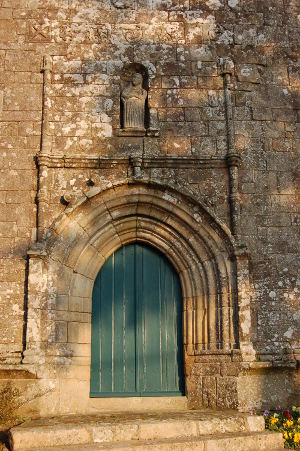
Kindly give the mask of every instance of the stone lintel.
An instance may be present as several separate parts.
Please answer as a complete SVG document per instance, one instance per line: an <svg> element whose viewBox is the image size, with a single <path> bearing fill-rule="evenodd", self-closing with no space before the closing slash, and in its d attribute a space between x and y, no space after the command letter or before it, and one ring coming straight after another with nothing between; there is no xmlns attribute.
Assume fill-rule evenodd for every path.
<svg viewBox="0 0 300 451"><path fill-rule="evenodd" d="M116 129L115 131L115 135L119 137L145 137L143 136L152 137L158 137L159 135L159 130L155 128L150 128L148 129L143 129L145 130L137 129Z"/></svg>
<svg viewBox="0 0 300 451"><path fill-rule="evenodd" d="M116 136L123 137L141 137L146 136L147 132L147 130L145 129L141 129L130 128L126 129L116 129Z"/></svg>

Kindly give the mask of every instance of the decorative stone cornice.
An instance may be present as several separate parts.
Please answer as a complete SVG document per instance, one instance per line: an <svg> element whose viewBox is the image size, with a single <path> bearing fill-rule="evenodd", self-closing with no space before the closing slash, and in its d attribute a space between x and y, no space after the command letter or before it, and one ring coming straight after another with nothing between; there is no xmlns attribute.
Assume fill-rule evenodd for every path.
<svg viewBox="0 0 300 451"><path fill-rule="evenodd" d="M95 155L90 156L82 155L70 156L60 155L40 154L36 156L40 166L45 166L51 168L76 168L81 169L86 168L105 169L120 165L132 165L132 156L116 158L108 157L103 157ZM199 168L203 169L214 168L223 168L227 166L226 158L212 158L184 157L162 156L160 157L151 157L141 158L141 166L144 168L171 168L188 169Z"/></svg>

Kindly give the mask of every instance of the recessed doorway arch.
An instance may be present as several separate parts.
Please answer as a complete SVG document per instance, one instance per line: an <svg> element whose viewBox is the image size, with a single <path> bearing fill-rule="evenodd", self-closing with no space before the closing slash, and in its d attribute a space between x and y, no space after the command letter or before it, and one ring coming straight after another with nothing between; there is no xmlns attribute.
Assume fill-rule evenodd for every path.
<svg viewBox="0 0 300 451"><path fill-rule="evenodd" d="M235 241L227 227L219 221L195 199L188 195L158 183L140 180L131 182L126 181L105 189L95 189L69 206L50 228L45 242L30 254L27 339L24 364L46 359L50 362L67 363L70 373L76 364L85 369L85 386L86 400L89 400L91 351L91 314L93 286L98 273L109 256L121 247L134 242L145 243L159 250L171 262L179 277L182 290L183 310L183 340L185 383L185 393L194 406L202 406L208 389L203 384L214 383L215 400L222 387L223 377L219 378L218 373L208 381L197 373L199 365L209 366L216 356L224 356L232 362L252 354L248 263L247 256ZM236 401L226 400L225 405L233 406ZM207 401L207 405L213 405L212 401Z"/></svg>

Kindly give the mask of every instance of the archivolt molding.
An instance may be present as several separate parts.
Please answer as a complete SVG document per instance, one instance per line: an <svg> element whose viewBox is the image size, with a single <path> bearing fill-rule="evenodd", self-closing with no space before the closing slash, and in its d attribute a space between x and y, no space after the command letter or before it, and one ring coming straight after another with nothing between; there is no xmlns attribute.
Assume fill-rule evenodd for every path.
<svg viewBox="0 0 300 451"><path fill-rule="evenodd" d="M207 352L227 352L249 342L249 330L238 323L245 320L250 321L249 303L246 298L248 273L246 259L238 255L238 249L227 228L215 220L209 212L193 199L167 187L138 181L116 185L99 193L94 187L89 193L67 208L65 212L53 225L48 233L43 252L47 256L33 258L30 273L28 324L28 341L27 356L31 354L30 349L47 348L50 354L48 342L52 340L54 350L77 357L89 357L91 296L95 278L107 258L119 247L134 241L148 243L163 252L178 272L182 284L184 311L184 344L188 354ZM41 290L34 282L40 278L47 282ZM59 326L67 330L67 334L59 333ZM63 298L65 310L60 310ZM37 339L38 330L43 331ZM238 283L243 286L239 292Z"/></svg>

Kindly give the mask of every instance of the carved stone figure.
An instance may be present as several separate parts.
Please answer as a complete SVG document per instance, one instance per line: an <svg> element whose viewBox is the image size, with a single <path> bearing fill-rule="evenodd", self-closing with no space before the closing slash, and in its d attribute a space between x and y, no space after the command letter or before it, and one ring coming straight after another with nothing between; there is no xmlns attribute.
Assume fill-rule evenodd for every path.
<svg viewBox="0 0 300 451"><path fill-rule="evenodd" d="M124 129L145 130L144 122L145 114L145 103L147 96L147 92L142 86L143 78L140 73L135 73L132 78L131 84L124 89L121 94L121 98L124 107L123 112L123 125Z"/></svg>

